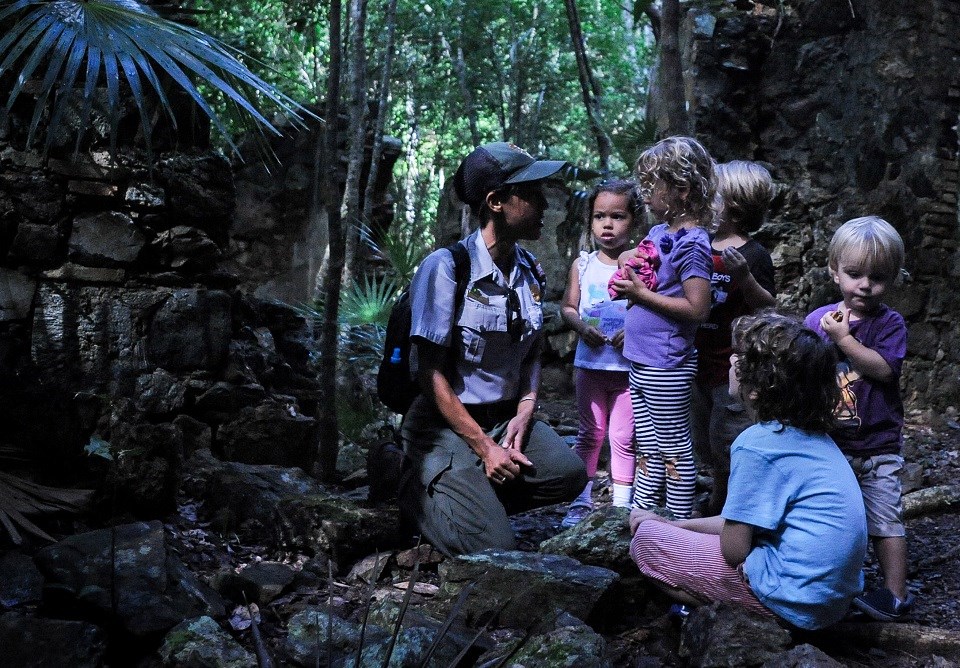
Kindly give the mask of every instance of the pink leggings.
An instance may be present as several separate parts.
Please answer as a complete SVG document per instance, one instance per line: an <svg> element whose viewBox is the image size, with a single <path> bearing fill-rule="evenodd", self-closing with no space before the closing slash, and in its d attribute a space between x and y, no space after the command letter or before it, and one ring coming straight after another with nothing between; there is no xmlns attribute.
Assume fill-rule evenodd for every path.
<svg viewBox="0 0 960 668"><path fill-rule="evenodd" d="M604 437L608 437L611 445L611 476L614 482L626 485L633 485L635 470L635 454L633 444L633 418L629 388L628 372L611 371L576 368L576 397L580 423L575 450L584 462L589 478L595 477Z"/></svg>

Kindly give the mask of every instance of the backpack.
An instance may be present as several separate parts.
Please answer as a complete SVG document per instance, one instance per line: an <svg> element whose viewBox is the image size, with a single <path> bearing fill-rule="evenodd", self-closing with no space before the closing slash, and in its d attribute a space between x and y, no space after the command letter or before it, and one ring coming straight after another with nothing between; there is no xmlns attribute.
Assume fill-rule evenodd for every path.
<svg viewBox="0 0 960 668"><path fill-rule="evenodd" d="M413 401L421 393L417 381L410 376L410 333L412 322L409 287L400 294L391 310L386 331L383 354L377 376L377 395L380 401L393 412L404 415ZM454 259L456 287L454 314L462 303L470 275L470 259L468 250L462 243L458 242L446 247Z"/></svg>

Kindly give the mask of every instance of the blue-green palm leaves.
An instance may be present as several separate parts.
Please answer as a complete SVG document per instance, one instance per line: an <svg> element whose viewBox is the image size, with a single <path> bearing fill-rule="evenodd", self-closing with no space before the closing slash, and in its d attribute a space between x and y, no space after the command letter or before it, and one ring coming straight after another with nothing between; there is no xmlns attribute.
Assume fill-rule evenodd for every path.
<svg viewBox="0 0 960 668"><path fill-rule="evenodd" d="M37 103L28 129L28 145L33 142L51 94L55 95L47 125L46 151L75 95L81 95L80 129L87 128L98 82L105 82L111 146L115 153L123 93L128 93L136 104L148 152L154 121L153 99L159 103L159 111L166 114L175 129L176 121L163 77L187 93L236 152L227 124L197 87L199 83L223 95L230 112L242 126L253 126L280 134L258 109L252 100L267 100L287 116L297 120L303 107L252 73L227 46L196 29L163 18L153 10L132 0L0 0L0 25L14 24L0 39L0 76L13 71L17 77L6 102L5 113L9 112L28 83Z"/></svg>

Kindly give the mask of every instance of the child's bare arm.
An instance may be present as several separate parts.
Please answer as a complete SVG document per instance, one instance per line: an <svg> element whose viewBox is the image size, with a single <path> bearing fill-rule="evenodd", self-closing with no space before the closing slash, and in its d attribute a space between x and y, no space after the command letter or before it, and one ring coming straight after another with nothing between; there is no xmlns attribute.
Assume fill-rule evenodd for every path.
<svg viewBox="0 0 960 668"><path fill-rule="evenodd" d="M771 293L760 285L750 270L747 260L736 248L729 247L721 251L724 265L731 276L739 285L747 305L753 310L776 305L776 299Z"/></svg>
<svg viewBox="0 0 960 668"><path fill-rule="evenodd" d="M562 303L561 314L565 322L576 332L580 335L584 342L593 347L601 346L606 342L606 338L600 330L584 322L579 314L580 292L578 262L574 261L569 272L567 284Z"/></svg>
<svg viewBox="0 0 960 668"><path fill-rule="evenodd" d="M824 331L845 355L849 360L854 369L863 376L879 382L890 382L896 379L892 369L885 359L876 351L862 344L850 333L849 320L849 311L842 306L837 311L829 312L822 317L820 324Z"/></svg>
<svg viewBox="0 0 960 668"><path fill-rule="evenodd" d="M725 520L720 535L721 553L729 567L735 568L744 562L752 547L753 526L747 524L729 520Z"/></svg>
<svg viewBox="0 0 960 668"><path fill-rule="evenodd" d="M646 287L631 267L625 266L623 270L626 277L613 283L620 295L635 304L640 304L677 320L699 322L704 322L709 317L710 303L710 285L707 279L695 277L683 280L683 297L669 297L650 290Z"/></svg>

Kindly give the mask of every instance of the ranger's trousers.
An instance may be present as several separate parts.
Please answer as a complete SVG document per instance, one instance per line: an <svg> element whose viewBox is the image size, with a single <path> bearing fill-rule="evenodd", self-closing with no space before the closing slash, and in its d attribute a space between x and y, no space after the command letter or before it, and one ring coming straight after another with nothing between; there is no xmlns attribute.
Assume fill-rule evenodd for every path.
<svg viewBox="0 0 960 668"><path fill-rule="evenodd" d="M402 433L407 459L400 483L399 502L404 518L419 530L423 539L448 556L472 553L488 548L515 549L516 541L507 515L548 505L572 501L588 482L583 462L546 423L534 421L523 452L533 465L521 467L521 475L503 484L494 484L486 477L482 461L457 434L452 431L430 402L422 396L417 398L404 419ZM480 424L495 442L500 440L509 420L502 420L494 424Z"/></svg>

